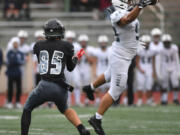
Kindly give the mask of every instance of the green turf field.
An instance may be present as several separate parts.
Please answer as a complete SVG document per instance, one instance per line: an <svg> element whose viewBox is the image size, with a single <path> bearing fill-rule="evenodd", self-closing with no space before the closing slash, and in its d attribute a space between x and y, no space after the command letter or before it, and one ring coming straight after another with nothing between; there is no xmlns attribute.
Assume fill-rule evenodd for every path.
<svg viewBox="0 0 180 135"><path fill-rule="evenodd" d="M107 135L180 135L180 107L176 106L169 106L165 107L143 107L139 108L135 107L121 107L111 108L106 114L103 120L103 124L105 131ZM29 135L78 135L77 130L55 109L36 109L32 115L32 121ZM20 135L20 124L21 110L14 110L0 109L0 135ZM78 113L81 119L90 130L92 135L95 135L95 133L87 122L88 118L95 112L96 108L74 108Z"/></svg>

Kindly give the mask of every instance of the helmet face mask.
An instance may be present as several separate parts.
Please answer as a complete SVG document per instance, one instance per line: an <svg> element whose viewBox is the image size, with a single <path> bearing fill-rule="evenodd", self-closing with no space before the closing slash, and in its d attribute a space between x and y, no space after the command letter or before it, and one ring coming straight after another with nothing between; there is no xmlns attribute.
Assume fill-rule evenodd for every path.
<svg viewBox="0 0 180 135"><path fill-rule="evenodd" d="M112 4L117 10L120 9L128 10L128 11L133 9L139 2L139 0L112 0Z"/></svg>
<svg viewBox="0 0 180 135"><path fill-rule="evenodd" d="M52 19L48 20L46 23L45 21L44 27L44 31L46 39L63 39L64 37L65 29L62 23L57 19Z"/></svg>

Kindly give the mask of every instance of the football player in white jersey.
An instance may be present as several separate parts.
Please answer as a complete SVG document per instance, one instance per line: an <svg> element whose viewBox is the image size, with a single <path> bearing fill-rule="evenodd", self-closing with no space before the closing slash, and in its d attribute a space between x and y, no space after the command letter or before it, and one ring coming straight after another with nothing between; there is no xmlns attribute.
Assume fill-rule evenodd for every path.
<svg viewBox="0 0 180 135"><path fill-rule="evenodd" d="M74 70L72 72L68 72L67 68L66 70L65 68L65 74L67 81L67 83L72 85L73 87L74 85L74 93L75 101L75 105L80 106L82 106L81 102L80 98L81 100L81 84L79 68L77 65ZM70 31L66 31L65 35L65 39L69 42L74 46L74 50L76 54L81 48L80 46L76 41L76 33L74 31L68 30ZM70 105L72 104L71 97L71 93L69 92L68 104Z"/></svg>
<svg viewBox="0 0 180 135"><path fill-rule="evenodd" d="M110 53L110 48L108 46L109 39L108 38L106 35L101 35L98 37L98 41L99 47L96 49L94 54L96 58L96 76L98 76L102 74L107 70L108 66L108 57ZM96 90L96 95L95 106L99 105L100 101L100 92L106 92L109 88L110 84L109 86L109 83L107 83L98 88L97 92Z"/></svg>
<svg viewBox="0 0 180 135"><path fill-rule="evenodd" d="M157 58L158 57L158 53L162 50L163 46L163 44L161 40L162 31L158 28L153 28L151 32L152 40L152 42L150 44L150 50L155 51L156 51L155 62L156 75L157 77L154 81L153 88L153 90L157 91L161 91L161 87L160 82L158 79L159 72L158 74L157 66L159 62Z"/></svg>
<svg viewBox="0 0 180 135"><path fill-rule="evenodd" d="M90 83L92 78L93 78L92 74L90 73L92 73L95 61L94 55L95 49L94 47L88 45L89 37L85 34L81 34L80 36L79 34L78 41L82 49L83 48L85 50L86 54L83 56L82 57L78 65L79 69L81 69L80 72L81 85L86 85ZM85 105L88 105L89 103L89 101L86 97L85 101Z"/></svg>
<svg viewBox="0 0 180 135"><path fill-rule="evenodd" d="M37 86L40 80L41 80L39 72L38 61L36 55L32 54L33 68L33 70L35 81L34 80L35 84L34 82L35 86ZM36 42L41 40L45 40L45 37L43 33L44 33L43 30L37 30L36 32L35 30L34 37ZM35 44L35 43L34 41L31 45L31 52L33 52L33 48Z"/></svg>
<svg viewBox="0 0 180 135"><path fill-rule="evenodd" d="M98 110L94 116L90 118L89 122L92 126L97 134L100 135L105 135L104 131L101 125L101 121L104 114L113 103L113 102L117 100L126 87L127 83L127 77L128 69L130 65L131 61L136 54L137 53L138 45L139 44L137 34L139 30L139 22L137 18L141 10L142 9L147 6L153 3L152 2L151 0L140 0L139 4L132 0L112 0L113 9L112 7L111 9L111 13L110 18L115 34L115 40L112 44L112 50L110 54L109 69L108 67L107 73L98 77L98 79L92 84L88 86L83 87L84 92L86 92L88 97L93 100L94 98L92 89L96 87L98 83L98 85L106 82L106 74L110 75L110 79L108 80L111 80L110 86L110 90L105 94L100 103ZM133 6L135 7L130 11L128 11L128 10L130 6ZM87 87L93 88L91 89L87 89ZM134 2L136 3L133 5Z"/></svg>
<svg viewBox="0 0 180 135"><path fill-rule="evenodd" d="M174 99L175 103L179 104L178 100L178 96L179 80L178 82L179 75L179 71L180 67L179 60L178 48L176 45L172 44L172 37L168 34L164 34L162 37L163 44L163 48L160 53L158 59L159 59L158 68L159 76L158 76L161 83L162 89L163 91L161 99L162 101L162 105L166 105L168 102L168 98L167 93L169 89L172 89L174 92ZM172 87L172 88L170 87L171 85ZM164 94L165 93L167 94Z"/></svg>
<svg viewBox="0 0 180 135"><path fill-rule="evenodd" d="M153 51L149 49L149 45L151 41L151 37L148 35L143 35L140 40L146 44L146 48L141 51L137 53L136 60L136 79L137 91L138 99L137 106L141 106L142 105L142 101L143 93L147 94L146 95L147 102L145 102L149 105L154 105L152 98L152 91L153 81L155 77L155 51Z"/></svg>

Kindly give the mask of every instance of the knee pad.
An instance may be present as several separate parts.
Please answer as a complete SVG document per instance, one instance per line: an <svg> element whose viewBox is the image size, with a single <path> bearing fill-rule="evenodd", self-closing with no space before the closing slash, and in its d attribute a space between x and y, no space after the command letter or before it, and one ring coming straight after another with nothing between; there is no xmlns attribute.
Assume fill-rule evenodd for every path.
<svg viewBox="0 0 180 135"><path fill-rule="evenodd" d="M111 82L111 86L109 91L107 92L110 94L114 101L118 100L118 99L123 91L126 89L127 83L127 75L125 74L117 74L115 78L112 78Z"/></svg>

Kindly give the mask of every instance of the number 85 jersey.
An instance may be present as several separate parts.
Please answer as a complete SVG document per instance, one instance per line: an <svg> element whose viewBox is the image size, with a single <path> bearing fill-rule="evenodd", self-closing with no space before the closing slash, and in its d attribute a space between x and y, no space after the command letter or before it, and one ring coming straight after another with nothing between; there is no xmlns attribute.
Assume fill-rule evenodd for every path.
<svg viewBox="0 0 180 135"><path fill-rule="evenodd" d="M115 40L114 44L130 51L135 51L135 53L138 47L139 31L140 25L138 19L137 19L130 23L126 25L121 27L119 25L118 27L117 21L118 23L120 19L129 13L129 11L123 10L118 10L113 13L112 13L110 17L112 25L115 35Z"/></svg>
<svg viewBox="0 0 180 135"><path fill-rule="evenodd" d="M65 65L69 71L72 71L74 69L75 65L73 65L72 58L72 57L74 54L74 47L69 43L64 41L56 40L46 40L44 41L40 41L36 43L33 49L34 54L36 55L38 59L39 69L40 74L42 79L45 80L54 82L58 83L64 81L65 81L64 72Z"/></svg>

